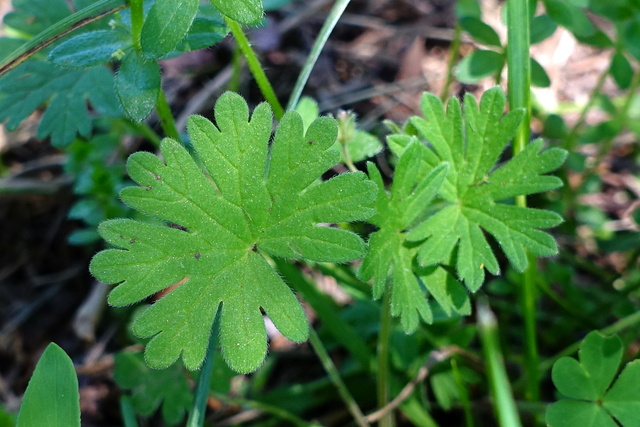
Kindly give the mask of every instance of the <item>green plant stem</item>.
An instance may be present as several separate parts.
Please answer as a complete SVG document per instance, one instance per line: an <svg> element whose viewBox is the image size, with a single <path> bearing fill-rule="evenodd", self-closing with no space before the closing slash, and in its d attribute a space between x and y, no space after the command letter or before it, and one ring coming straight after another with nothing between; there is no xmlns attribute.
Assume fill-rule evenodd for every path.
<svg viewBox="0 0 640 427"><path fill-rule="evenodd" d="M298 267L292 264L288 261L276 258L272 260L276 265L280 273L293 288L302 295L305 301L310 304L325 328L351 355L365 370L373 371L374 367L373 361L375 357L370 351L365 341L339 316L334 315L339 308L331 298L317 289L310 281L306 279Z"/></svg>
<svg viewBox="0 0 640 427"><path fill-rule="evenodd" d="M518 129L513 141L513 155L515 156L522 151L529 142L530 136L531 103L530 94L530 86L531 78L529 44L530 37L529 30L529 13L528 0L508 0L507 7L507 18L508 40L507 51L508 73L508 91L510 110L525 109L525 114L523 120ZM536 334L536 316L537 294L535 279L537 273L535 256L528 254L528 266L523 275L520 297L524 322L525 351L526 399L533 401L538 401L540 397L538 368L539 362ZM526 196L516 196L516 206L527 207Z"/></svg>
<svg viewBox="0 0 640 427"><path fill-rule="evenodd" d="M180 135L177 129L176 123L165 95L164 91L161 89L159 92L158 99L156 103L156 109L160 122L162 128L166 136L173 139L177 141L181 141Z"/></svg>
<svg viewBox="0 0 640 427"><path fill-rule="evenodd" d="M317 424L307 422L293 414L277 406L254 400L243 398L234 398L227 395L227 394L212 392L211 395L216 399L222 402L252 408L272 415L282 420L287 421L298 427L316 427Z"/></svg>
<svg viewBox="0 0 640 427"><path fill-rule="evenodd" d="M152 143L155 147L159 148L161 141L161 137L145 122L141 122L139 123L128 119L124 119L126 126L130 128L134 132L140 135Z"/></svg>
<svg viewBox="0 0 640 427"><path fill-rule="evenodd" d="M218 310L212 326L209 343L202 368L201 368L195 392L195 399L186 424L187 427L203 427L205 419L206 405L209 395L210 384L213 367L213 361L217 345L218 329L220 317L220 306Z"/></svg>
<svg viewBox="0 0 640 427"><path fill-rule="evenodd" d="M356 402L343 381L338 371L318 336L315 330L311 328L309 336L310 343L328 375L342 399L346 404L349 411L352 415L357 425L361 427L369 427L369 423L365 419L363 414Z"/></svg>
<svg viewBox="0 0 640 427"><path fill-rule="evenodd" d="M350 156L347 148L347 144L341 143L343 157L346 165L348 169L352 172L354 172L358 171L358 170L353 163Z"/></svg>
<svg viewBox="0 0 640 427"><path fill-rule="evenodd" d="M457 22L454 30L454 34L452 42L450 46L449 55L447 62L447 73L446 80L441 93L440 98L444 103L449 96L450 87L453 81L453 69L457 61L459 53L459 46L460 48L462 30L460 25Z"/></svg>
<svg viewBox="0 0 640 427"><path fill-rule="evenodd" d="M337 0L328 15L318 35L304 64L292 91L287 106L287 110L291 110L295 108L300 98L303 89L307 82L313 68L331 33L350 1L351 0Z"/></svg>
<svg viewBox="0 0 640 427"><path fill-rule="evenodd" d="M378 359L377 376L377 401L379 408L383 408L389 403L390 373L390 342L392 327L391 308L390 293L388 289L384 294L382 301L380 327L380 329L377 346ZM379 424L380 427L394 427L394 421L393 410L381 418Z"/></svg>
<svg viewBox="0 0 640 427"><path fill-rule="evenodd" d="M514 399L511 393L510 383L506 373L499 344L498 328L495 316L487 304L484 300L479 300L477 307L477 323L479 328L485 360L487 367L489 378L490 388L497 419L501 427L520 427L521 423L519 418Z"/></svg>
<svg viewBox="0 0 640 427"><path fill-rule="evenodd" d="M598 331L605 335L612 335L617 333L640 322L640 311L623 318L607 327L601 329ZM544 373L550 369L557 360L563 357L570 356L577 352L579 350L582 340L575 342L555 355L541 362L539 366L539 372Z"/></svg>
<svg viewBox="0 0 640 427"><path fill-rule="evenodd" d="M126 396L122 396L120 399L120 408L124 425L124 427L138 427L135 411L133 408L130 397Z"/></svg>
<svg viewBox="0 0 640 427"><path fill-rule="evenodd" d="M467 389L465 385L455 359L451 359L451 364L453 376L457 387L460 398L461 404L463 408L465 417L465 427L474 427L473 416L471 409L470 401Z"/></svg>
<svg viewBox="0 0 640 427"><path fill-rule="evenodd" d="M138 52L142 52L141 43L141 33L144 19L143 10L143 0L130 0L131 20L131 29L132 39L134 47Z"/></svg>
<svg viewBox="0 0 640 427"><path fill-rule="evenodd" d="M271 106L277 121L284 115L284 111L255 53L241 27L237 22L228 18L224 18L237 44L245 58L250 69L265 99Z"/></svg>
<svg viewBox="0 0 640 427"><path fill-rule="evenodd" d="M125 0L101 0L63 19L40 33L6 57L0 64L0 77L4 75L28 59L32 56L66 35L77 29L92 23L104 17L114 13L127 7Z"/></svg>

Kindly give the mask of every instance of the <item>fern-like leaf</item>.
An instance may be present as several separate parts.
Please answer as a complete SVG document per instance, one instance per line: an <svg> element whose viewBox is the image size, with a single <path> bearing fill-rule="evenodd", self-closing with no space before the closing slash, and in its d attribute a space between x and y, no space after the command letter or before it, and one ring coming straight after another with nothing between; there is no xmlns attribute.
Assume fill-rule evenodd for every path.
<svg viewBox="0 0 640 427"><path fill-rule="evenodd" d="M358 236L348 231L318 224L366 219L375 213L371 206L375 196L375 186L361 173L347 173L324 182L317 182L320 176L339 161L339 152L330 149L338 134L335 122L328 118L317 119L305 133L300 115L288 112L279 124L271 147L272 112L267 104L258 105L250 120L247 103L237 94L225 93L215 105L216 126L199 115L189 118L188 131L200 164L177 142L166 138L161 145L163 161L149 153L135 153L128 161L128 173L140 186L125 189L121 195L123 201L135 209L179 226L171 227L123 219L104 222L98 230L104 239L122 249L108 249L96 255L90 269L100 281L119 284L109 295L109 303L116 306L132 304L174 284L180 284L142 314L134 323L134 332L141 337L153 337L146 348L146 361L153 367L167 367L181 355L187 368L195 369L202 363L216 312L221 303L220 343L229 367L240 372L252 372L262 363L266 352L266 336L261 308L285 336L297 343L306 339L308 328L304 313L294 295L263 255L331 262L345 262L362 256L366 247Z"/></svg>
<svg viewBox="0 0 640 427"><path fill-rule="evenodd" d="M369 221L380 229L372 234L369 241L369 251L360 268L359 275L364 280L374 279L373 295L376 299L380 298L387 287L387 279L391 275L391 314L399 317L404 330L408 332L415 330L420 319L428 323L433 322L433 315L425 294L425 288L440 305L447 314L468 314L470 310L467 294L461 285L441 267L419 268L414 261L419 246L406 241L407 230L426 214L431 202L440 190L449 169L448 163L443 163L429 171L424 162L428 153L427 147L415 141L404 152L400 158L396 168L390 194L386 192L380 173L372 163L368 164L370 179L377 183L379 191L376 204L378 214Z"/></svg>
<svg viewBox="0 0 640 427"><path fill-rule="evenodd" d="M522 118L523 112L516 110L504 115L505 96L499 87L485 91L480 104L468 93L464 100L464 115L458 99L452 97L446 111L441 101L433 95L425 93L421 105L425 118L413 117L410 122L426 140L430 149L425 162L431 170L445 161L451 166L440 195L448 204L411 230L407 236L409 241L422 242L418 255L419 264L427 266L448 263L455 248L458 254L455 263L458 275L473 292L483 284L486 269L495 274L499 273L499 265L484 232L491 234L497 241L516 270L523 271L527 264L526 250L538 256L548 256L557 253L557 245L552 236L540 230L558 225L562 220L560 216L550 211L516 206L501 202L520 195L527 195L552 190L562 185L560 178L542 175L559 167L566 157L566 152L558 147L542 151L542 140L533 141L521 152L503 165L496 167L499 157L514 134Z"/></svg>

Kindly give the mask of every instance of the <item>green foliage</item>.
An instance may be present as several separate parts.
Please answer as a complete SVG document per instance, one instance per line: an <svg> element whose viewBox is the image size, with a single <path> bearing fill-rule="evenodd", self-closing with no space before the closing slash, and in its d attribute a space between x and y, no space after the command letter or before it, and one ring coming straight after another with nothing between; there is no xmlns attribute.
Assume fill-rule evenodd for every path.
<svg viewBox="0 0 640 427"><path fill-rule="evenodd" d="M147 59L137 51L131 51L123 60L118 71L115 83L116 92L122 106L129 117L133 120L139 122L145 119L153 110L156 104L161 88L161 76L159 64L156 61Z"/></svg>
<svg viewBox="0 0 640 427"><path fill-rule="evenodd" d="M51 343L42 355L31 378L23 399L17 421L17 427L49 426L54 427L67 427L80 426L80 408L77 376L72 362L68 355L57 344Z"/></svg>
<svg viewBox="0 0 640 427"><path fill-rule="evenodd" d="M221 301L220 341L223 353L230 367L240 372L251 372L259 366L266 354L266 336L260 308L264 310L283 334L293 341L301 341L307 338L307 326L304 314L293 294L271 267L263 252L272 256L330 262L345 262L362 256L366 247L358 236L345 230L315 225L320 222L339 222L365 219L375 212L369 207L375 195L374 187L361 172L344 174L320 184L316 179L338 161L339 153L330 149L337 135L336 123L328 118L317 119L304 134L301 117L295 112L287 113L279 124L272 146L269 150L272 115L267 104L258 105L249 122L248 106L238 95L227 93L217 101L215 111L217 127L202 117L194 116L189 120L188 129L193 146L208 176L180 144L166 138L160 147L166 164L150 153L135 153L128 161L128 173L141 187L123 189L121 197L130 207L180 226L175 228L127 220L114 220L103 223L98 231L106 241L123 249L110 249L97 254L91 264L91 272L104 283L121 283L110 293L109 302L116 307L131 304L173 284L180 283L172 292L143 313L134 323L134 332L141 337L153 337L146 348L147 362L154 367L167 367L181 355L188 369L196 369L202 362L214 317Z"/></svg>
<svg viewBox="0 0 640 427"><path fill-rule="evenodd" d="M124 178L124 163L115 153L119 142L115 133L96 136L89 141L76 140L65 149L67 156L65 171L74 177L73 191L79 198L71 208L68 215L70 219L81 221L87 226L71 233L68 239L71 244L83 245L95 242L100 239L96 229L100 222L106 219L129 216L129 210L118 200L117 195L128 183Z"/></svg>
<svg viewBox="0 0 640 427"><path fill-rule="evenodd" d="M37 136L42 139L50 136L53 146L63 146L69 144L78 134L88 138L92 130L92 123L87 101L91 102L92 107L99 113L114 117L121 115L113 90L113 76L110 71L102 67L71 71L59 68L47 62L29 61L9 73L0 80L0 120L8 119L6 125L8 130L15 130L21 122L44 103L49 103L39 125Z"/></svg>
<svg viewBox="0 0 640 427"><path fill-rule="evenodd" d="M492 49L479 49L464 57L458 64L455 71L456 78L465 83L473 84L493 75L497 82L506 63L506 47L504 47L496 30L481 19L481 12L476 0L457 2L456 11L460 27L479 43L490 47ZM533 17L530 21L530 43L535 44L543 41L554 33L557 27L555 23L545 14ZM548 87L551 82L545 70L535 59L531 58L531 85L539 87Z"/></svg>
<svg viewBox="0 0 640 427"><path fill-rule="evenodd" d="M520 207L500 202L518 196L553 190L562 184L558 178L542 175L559 167L566 157L566 152L556 147L542 152L542 140L534 141L512 159L496 169L496 163L507 144L513 136L522 117L522 111L513 111L503 116L505 97L502 91L497 87L485 92L479 106L471 94L464 97L464 116L457 98L450 99L446 112L441 101L433 95L425 93L421 105L425 119L417 117L411 118L411 123L431 146L425 162L430 171L443 162L449 163L450 169L440 195L447 205L408 232L407 240L419 243L418 262L424 266L448 263L456 248L455 265L458 276L471 291L476 291L483 283L486 269L494 274L499 274L499 265L482 230L494 236L515 269L522 272L527 264L526 250L538 256L548 256L557 253L556 243L552 236L538 229L553 227L562 221L559 215L549 211Z"/></svg>
<svg viewBox="0 0 640 427"><path fill-rule="evenodd" d="M153 370L146 365L141 352L120 352L115 357L114 379L120 388L132 391L131 403L136 412L145 416L152 415L162 404L162 417L169 425L174 425L182 421L185 414L192 404L193 399L185 371L181 366L177 364L162 370Z"/></svg>
<svg viewBox="0 0 640 427"><path fill-rule="evenodd" d="M345 163L348 159L352 162L359 162L372 157L379 153L383 150L383 146L379 139L368 133L358 129L356 116L353 112L340 110L336 117L338 124L338 136L333 148L341 151L341 162ZM316 119L319 117L319 107L316 101L309 97L302 97L295 109L301 116L305 129Z"/></svg>
<svg viewBox="0 0 640 427"><path fill-rule="evenodd" d="M159 59L172 52L184 38L188 32L199 8L199 0L165 0L163 1L156 1L151 8L145 19L141 34L141 44L142 50L145 56L152 59Z"/></svg>
<svg viewBox="0 0 640 427"><path fill-rule="evenodd" d="M407 243L406 231L425 216L431 202L440 190L449 169L448 163L444 163L430 170L425 163L429 153L427 147L415 141L407 148L401 156L395 171L391 193L387 194L380 174L375 166L369 162L369 176L378 186L378 194L376 206L378 214L369 221L380 229L370 236L368 254L363 260L359 275L364 280L374 278L373 297L379 299L385 290L388 276L392 275L391 296L391 311L393 316L399 316L405 332L415 331L420 318L430 324L433 320L433 315L424 295L424 286L447 314L457 313L470 314L470 307L467 295L463 288L442 267L426 268L414 268L414 259L420 247Z"/></svg>
<svg viewBox="0 0 640 427"><path fill-rule="evenodd" d="M573 358L563 357L554 364L552 372L552 379L559 392L567 398L558 401L549 407L546 414L546 421L552 427L610 427L621 426L626 427L637 426L640 422L640 360L628 363L617 378L615 378L622 360L624 347L621 340L616 336L605 337L594 331L587 335L580 345L579 362Z"/></svg>
<svg viewBox="0 0 640 427"><path fill-rule="evenodd" d="M261 0L211 0L214 6L225 16L242 24L249 25L258 25L262 20L264 12Z"/></svg>

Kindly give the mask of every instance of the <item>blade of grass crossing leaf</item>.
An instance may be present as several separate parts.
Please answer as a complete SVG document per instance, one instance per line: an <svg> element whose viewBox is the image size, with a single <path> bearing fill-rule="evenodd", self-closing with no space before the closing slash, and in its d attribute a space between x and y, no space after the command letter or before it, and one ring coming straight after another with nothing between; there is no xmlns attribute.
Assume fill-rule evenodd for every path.
<svg viewBox="0 0 640 427"><path fill-rule="evenodd" d="M298 103L304 87L305 86L313 68L329 37L335 26L339 20L350 1L351 0L336 0L323 25L299 74L296 82L290 96L286 109L291 110L295 108Z"/></svg>
<svg viewBox="0 0 640 427"><path fill-rule="evenodd" d="M60 21L55 25L45 30L3 59L0 65L0 77L13 69L35 54L76 29L80 28L127 7L124 0L100 0Z"/></svg>
<svg viewBox="0 0 640 427"><path fill-rule="evenodd" d="M509 105L511 110L524 108L525 114L513 140L513 153L515 157L524 150L530 139L530 127L531 105L530 97L531 75L531 63L529 47L530 39L530 30L528 0L508 0L507 5L507 19L508 41L507 51L508 73L508 89ZM522 283L520 294L524 320L526 379L526 396L529 400L538 401L540 393L539 386L539 376L537 368L539 361L536 332L536 315L537 293L535 282L535 276L537 272L535 257L525 254L527 266L527 270L522 277ZM526 207L526 195L517 195L515 204L520 207Z"/></svg>

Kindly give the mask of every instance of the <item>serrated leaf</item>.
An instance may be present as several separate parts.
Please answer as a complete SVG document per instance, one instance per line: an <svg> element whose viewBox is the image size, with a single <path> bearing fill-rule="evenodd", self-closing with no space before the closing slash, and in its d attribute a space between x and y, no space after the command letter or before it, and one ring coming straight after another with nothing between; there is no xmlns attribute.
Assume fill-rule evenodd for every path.
<svg viewBox="0 0 640 427"><path fill-rule="evenodd" d="M111 61L115 52L125 49L131 45L131 40L129 36L126 32L118 30L98 30L80 34L64 42L53 49L49 55L48 59L55 64L61 66L79 68L97 66Z"/></svg>
<svg viewBox="0 0 640 427"><path fill-rule="evenodd" d="M518 196L548 191L562 186L562 182L556 177L542 175L559 167L566 157L566 152L556 147L542 152L542 140L529 143L516 157L496 168L496 163L521 121L524 112L517 110L504 115L505 97L499 86L486 91L479 106L471 95L465 96L464 115L456 97L450 100L446 112L441 101L433 94L424 94L421 106L425 118L413 117L411 122L430 146L427 162L432 169L443 162L449 163L450 170L440 193L447 205L408 232L408 241L418 242L427 239L420 247L418 258L419 263L426 266L447 263L456 249L455 263L458 276L474 292L484 283L485 269L496 275L499 271L499 265L484 232L493 235L515 269L522 272L527 264L527 250L538 256L548 256L557 253L556 241L540 229L553 227L562 221L559 215L549 211L520 207L498 202Z"/></svg>
<svg viewBox="0 0 640 427"><path fill-rule="evenodd" d="M463 30L464 30L474 39L483 44L490 46L501 47L501 43L500 38L496 31L492 27L485 23L479 18L468 16L466 16L459 19L459 22Z"/></svg>
<svg viewBox="0 0 640 427"><path fill-rule="evenodd" d="M120 388L132 391L131 402L136 412L146 417L154 413L162 404L162 415L164 420L171 425L179 423L191 406L193 398L185 372L180 365L176 364L162 370L154 370L145 365L143 353L125 352L116 353L115 360L114 379Z"/></svg>
<svg viewBox="0 0 640 427"><path fill-rule="evenodd" d="M379 299L385 290L391 293L391 314L399 317L405 332L413 332L421 319L429 324L433 321L433 316L425 295L425 287L447 314L457 313L464 314L469 312L469 301L453 301L451 297L455 292L449 293L448 273L440 267L414 271L414 260L419 247L410 244L406 241L406 230L422 217L444 182L448 169L448 164L443 164L430 171L424 160L428 155L428 149L416 141L407 148L400 158L396 168L391 193L387 195L379 172L373 164L368 165L370 178L378 185L378 197L376 203L378 214L369 221L380 228L372 234L369 241L369 251L363 261L358 275L364 280L373 279L373 297ZM467 295L459 284L462 294ZM390 276L390 285L386 285Z"/></svg>
<svg viewBox="0 0 640 427"><path fill-rule="evenodd" d="M58 427L69 427L80 426L80 409L77 376L72 362L68 355L57 344L51 343L45 350L37 364L24 396L17 419L17 427L47 426Z"/></svg>
<svg viewBox="0 0 640 427"><path fill-rule="evenodd" d="M160 59L173 51L183 39L188 32L199 8L199 0L162 0L154 3L145 19L142 29L141 36L141 43L143 54L147 57L153 59Z"/></svg>
<svg viewBox="0 0 640 427"><path fill-rule="evenodd" d="M623 53L617 52L612 56L609 72L620 89L626 89L630 86L634 72L632 67L628 60Z"/></svg>
<svg viewBox="0 0 640 427"><path fill-rule="evenodd" d="M531 70L531 84L534 86L543 88L550 87L551 81L548 75L545 70L534 58L530 58Z"/></svg>
<svg viewBox="0 0 640 427"><path fill-rule="evenodd" d="M499 72L504 65L505 59L504 55L491 50L477 50L462 59L457 66L455 73L457 79L464 83L475 83L487 77L492 76Z"/></svg>
<svg viewBox="0 0 640 427"><path fill-rule="evenodd" d="M78 134L87 138L93 129L86 101L91 101L92 107L100 113L112 116L120 116L118 101L113 94L113 76L108 69L101 67L79 70L61 69L48 62L28 61L6 75L0 81L0 120L8 119L6 125L9 130L15 130L21 122L43 104L48 103L38 129L38 138L51 137L52 145L61 146L69 144Z"/></svg>
<svg viewBox="0 0 640 427"><path fill-rule="evenodd" d="M547 14L532 17L530 24L530 43L531 45L539 43L543 41L552 35L557 29L557 25L553 22Z"/></svg>
<svg viewBox="0 0 640 427"><path fill-rule="evenodd" d="M145 119L151 113L155 106L158 98L161 85L161 77L159 65L155 60L148 60L143 57L137 51L130 51L125 57L119 68L115 81L115 88L122 107L126 114L133 120L139 122Z"/></svg>
<svg viewBox="0 0 640 427"><path fill-rule="evenodd" d="M596 29L582 9L566 1L556 0L544 0L544 3L547 13L551 19L568 30L575 35L581 37L590 37L595 33Z"/></svg>
<svg viewBox="0 0 640 427"><path fill-rule="evenodd" d="M554 365L552 371L552 379L559 392L568 397L551 405L546 412L546 421L551 427L618 426L628 427L637 426L640 420L640 360L629 363L614 382L623 354L623 343L617 336L605 337L594 331L587 335L580 345L579 360L568 357L560 358Z"/></svg>
<svg viewBox="0 0 640 427"><path fill-rule="evenodd" d="M201 116L189 118L188 133L203 170L180 143L165 138L161 145L162 161L150 153L135 153L128 162L129 175L141 186L126 188L121 195L123 201L135 209L180 226L175 228L127 220L107 221L100 226L99 232L110 244L123 249L110 249L97 254L91 264L91 272L104 283L121 283L109 294L109 303L118 306L132 304L174 284L180 285L144 312L134 323L134 332L140 337L153 337L146 348L146 360L153 367L166 367L181 356L188 369L195 369L202 363L214 317L221 302L220 339L223 355L232 369L241 372L253 372L262 362L266 352L266 336L261 307L285 336L296 342L305 341L308 331L305 315L295 297L263 255L331 262L345 262L362 256L366 247L358 236L348 231L316 224L366 219L375 212L370 206L375 196L375 186L361 173L343 174L320 184L317 179L338 161L339 153L329 149L336 139L337 127L331 118L319 118L304 133L301 117L295 112L288 112L279 124L271 147L272 112L267 104L258 105L250 120L247 103L237 94L226 93L217 101L215 109L216 126Z"/></svg>
<svg viewBox="0 0 640 427"><path fill-rule="evenodd" d="M244 25L258 25L261 21L264 15L264 11L261 0L211 0L214 6L224 15Z"/></svg>

